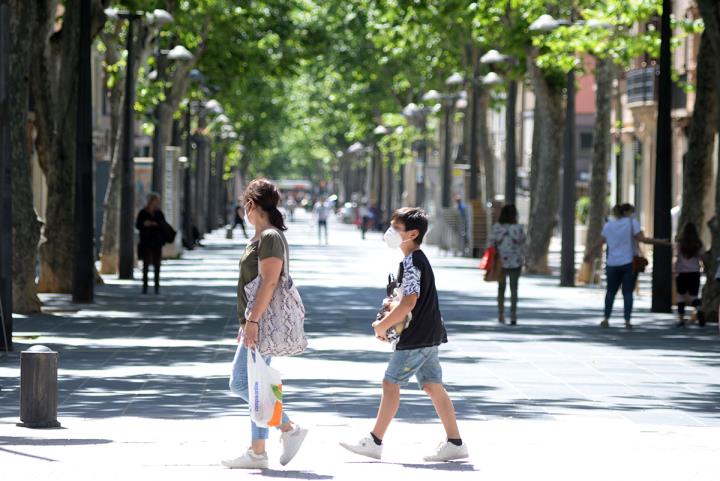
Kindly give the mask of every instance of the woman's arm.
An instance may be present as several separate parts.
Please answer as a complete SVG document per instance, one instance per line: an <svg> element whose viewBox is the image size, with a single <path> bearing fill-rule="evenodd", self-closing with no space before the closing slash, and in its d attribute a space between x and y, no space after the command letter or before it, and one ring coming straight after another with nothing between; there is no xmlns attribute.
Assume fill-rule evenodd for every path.
<svg viewBox="0 0 720 481"><path fill-rule="evenodd" d="M641 243L654 245L661 246L672 246L672 242L668 239L658 239L646 237L643 231L641 231L634 236L636 240Z"/></svg>

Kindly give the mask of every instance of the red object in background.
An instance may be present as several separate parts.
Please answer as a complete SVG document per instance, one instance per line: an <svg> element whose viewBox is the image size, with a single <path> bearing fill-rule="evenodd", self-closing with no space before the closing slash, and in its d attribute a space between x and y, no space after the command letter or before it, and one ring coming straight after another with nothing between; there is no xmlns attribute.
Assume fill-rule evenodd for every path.
<svg viewBox="0 0 720 481"><path fill-rule="evenodd" d="M493 246L489 246L485 251L481 259L479 268L486 270L491 269L494 264L494 260L497 254L496 248Z"/></svg>

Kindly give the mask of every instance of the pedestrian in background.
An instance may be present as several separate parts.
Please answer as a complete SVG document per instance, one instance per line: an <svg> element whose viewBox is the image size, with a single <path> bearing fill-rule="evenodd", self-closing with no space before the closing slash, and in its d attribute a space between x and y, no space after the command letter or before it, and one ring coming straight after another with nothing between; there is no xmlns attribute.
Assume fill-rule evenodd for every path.
<svg viewBox="0 0 720 481"><path fill-rule="evenodd" d="M359 208L359 215L361 224L360 224L362 240L366 238L366 234L371 220L371 213L367 205L364 201Z"/></svg>
<svg viewBox="0 0 720 481"><path fill-rule="evenodd" d="M467 210L462 198L459 195L455 197L458 215L458 233L460 240L460 249L463 255L465 255L468 244L468 235L467 228L468 224L467 219Z"/></svg>
<svg viewBox="0 0 720 481"><path fill-rule="evenodd" d="M669 240L662 240L650 238L645 236L638 221L633 217L635 210L631 204L619 204L614 206L612 211L614 218L608 221L604 226L600 237L585 258L585 262L590 262L595 252L607 242L606 281L607 290L605 298L604 317L599 326L604 327L609 327L609 321L617 292L622 287L624 302L624 316L626 329L632 328L631 320L633 304L633 293L639 272L638 268L634 267L635 263L634 259L640 257L639 243L651 244L659 246L670 246Z"/></svg>
<svg viewBox="0 0 720 481"><path fill-rule="evenodd" d="M523 228L518 222L518 213L514 204L506 204L502 209L497 222L492 226L490 244L494 246L502 262L503 271L498 282L498 293L497 297L498 313L498 322L505 323L505 300L506 282L509 277L511 298L510 313L510 325L516 325L517 321L518 286L524 260L527 254L527 247L526 236Z"/></svg>
<svg viewBox="0 0 720 481"><path fill-rule="evenodd" d="M318 225L318 243L322 244L322 235L324 231L325 244L328 245L328 219L330 216L331 209L324 196L314 205L313 211Z"/></svg>
<svg viewBox="0 0 720 481"><path fill-rule="evenodd" d="M247 350L255 346L258 341L259 324L279 283L284 267L285 259L289 259L288 245L283 233L287 228L284 223L283 215L278 208L280 197L278 190L271 182L265 179L257 179L249 184L244 195L244 207L249 223L255 227L255 233L246 247L240 262L240 272L237 293L237 310L241 325L238 334L238 345L233 361L229 386L232 392L248 403L249 397ZM260 428L251 420L251 447L239 457L222 461L223 465L230 468L249 469L267 469L269 464L265 446L269 433L267 428ZM285 466L297 453L305 438L307 431L292 423L283 408L280 428L283 451L279 461ZM245 287L259 275L262 281L260 285L252 312L246 312L248 303ZM268 355L265 360L269 366L271 359Z"/></svg>
<svg viewBox="0 0 720 481"><path fill-rule="evenodd" d="M160 195L154 192L148 193L146 206L140 210L137 216L135 225L139 232L138 258L142 260L143 266L142 293L147 295L148 285L148 271L151 264L154 268L154 288L155 294L159 294L160 286L160 273L162 257L162 248L165 243L169 241L169 233L172 229L166 222L164 215L160 209Z"/></svg>
<svg viewBox="0 0 720 481"><path fill-rule="evenodd" d="M704 326L704 318L699 312L700 301L699 296L701 273L701 257L705 251L696 226L693 222L687 222L677 238L675 257L674 272L676 279L678 327L686 326L685 311L686 305L691 305L695 310L695 316Z"/></svg>

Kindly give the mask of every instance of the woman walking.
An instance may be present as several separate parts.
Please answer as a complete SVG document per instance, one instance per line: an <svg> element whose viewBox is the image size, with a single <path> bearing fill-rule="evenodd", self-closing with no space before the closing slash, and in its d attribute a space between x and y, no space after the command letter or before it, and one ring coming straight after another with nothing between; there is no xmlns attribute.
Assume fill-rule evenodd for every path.
<svg viewBox="0 0 720 481"><path fill-rule="evenodd" d="M625 328L632 328L631 318L633 305L633 291L635 287L638 273L634 268L634 259L638 253L638 243L652 244L659 246L669 246L669 240L660 240L646 237L637 220L633 218L635 210L631 204L617 204L612 211L614 218L608 221L603 228L601 236L585 258L585 262L590 262L595 252L607 242L606 281L607 286L604 310L604 317L599 326L604 327L609 327L609 321L617 291L622 287L624 302L624 310Z"/></svg>
<svg viewBox="0 0 720 481"><path fill-rule="evenodd" d="M677 239L676 250L676 259L674 267L674 272L676 276L678 327L686 326L685 309L688 304L695 308L695 313L703 326L703 320L697 315L700 304L699 294L701 273L701 258L704 248L695 223L687 222Z"/></svg>
<svg viewBox="0 0 720 481"><path fill-rule="evenodd" d="M282 215L278 208L280 197L278 190L272 183L263 178L250 183L244 194L244 208L249 223L255 227L255 233L248 244L240 261L240 273L237 295L238 316L241 324L238 334L238 345L232 366L232 371L229 384L231 391L247 402L249 398L248 381L247 350L253 347L258 341L259 324L278 284L284 268L285 259L289 259L288 245L283 233L286 229ZM251 419L251 447L239 457L222 461L223 465L230 468L251 469L263 469L268 467L268 457L265 447L269 429L258 427ZM305 438L307 431L292 423L283 409L280 431L283 448L280 463L285 466L297 453ZM252 311L247 311L248 301L244 288L259 275L261 281ZM270 364L270 357L265 357L266 362Z"/></svg>
<svg viewBox="0 0 720 481"><path fill-rule="evenodd" d="M160 271L162 256L162 247L166 242L166 236L164 231L169 227L166 222L164 215L160 209L160 195L153 192L147 195L147 203L145 207L139 211L136 220L136 227L140 234L140 239L138 247L138 258L143 261L143 280L142 293L147 295L148 285L148 272L150 264L154 266L154 284L155 294L159 294L160 284Z"/></svg>
<svg viewBox="0 0 720 481"><path fill-rule="evenodd" d="M526 236L522 227L518 222L518 213L515 205L509 204L502 207L498 221L492 227L490 244L495 247L502 262L503 271L500 275L497 300L498 306L498 322L505 324L505 310L504 306L506 283L508 277L510 282L511 303L510 312L510 325L516 325L517 319L518 285L524 259L526 255Z"/></svg>

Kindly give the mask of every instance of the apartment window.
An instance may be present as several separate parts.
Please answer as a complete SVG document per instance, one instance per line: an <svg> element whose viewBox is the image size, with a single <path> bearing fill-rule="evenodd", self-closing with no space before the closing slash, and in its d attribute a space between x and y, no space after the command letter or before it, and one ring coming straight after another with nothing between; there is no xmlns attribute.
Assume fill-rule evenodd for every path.
<svg viewBox="0 0 720 481"><path fill-rule="evenodd" d="M579 151L583 153L587 153L592 151L593 145L593 132L581 132L579 135Z"/></svg>

